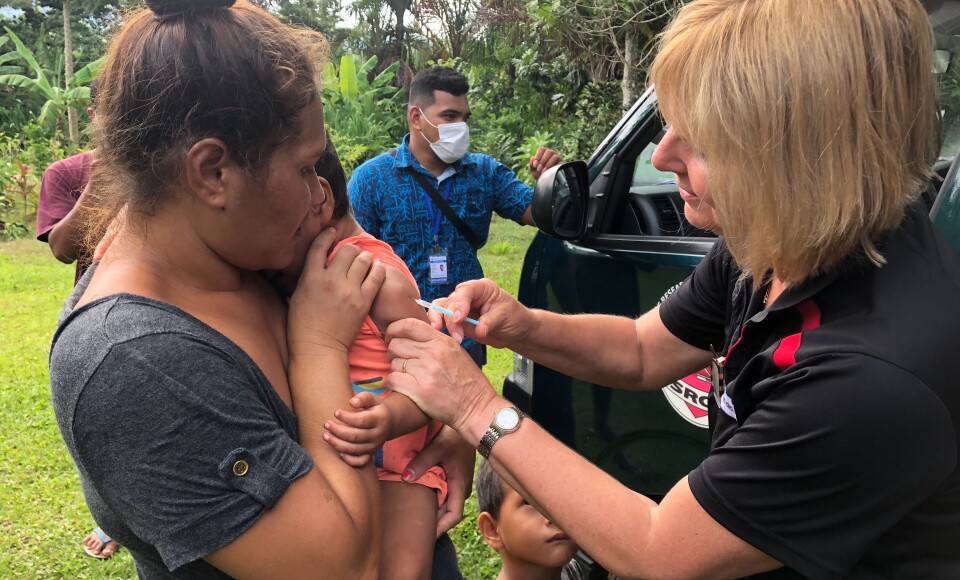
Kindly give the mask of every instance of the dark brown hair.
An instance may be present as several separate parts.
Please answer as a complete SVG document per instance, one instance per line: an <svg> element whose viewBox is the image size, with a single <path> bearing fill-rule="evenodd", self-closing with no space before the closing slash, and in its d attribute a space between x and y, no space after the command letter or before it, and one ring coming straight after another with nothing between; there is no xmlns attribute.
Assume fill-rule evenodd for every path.
<svg viewBox="0 0 960 580"><path fill-rule="evenodd" d="M500 509L504 500L505 492L505 484L489 463L488 461L483 460L477 470L475 485L479 511L488 513L495 519L499 518Z"/></svg>
<svg viewBox="0 0 960 580"><path fill-rule="evenodd" d="M441 66L435 66L419 71L414 77L411 84L409 94L409 104L424 107L432 105L435 101L435 92L440 91L449 93L455 96L465 95L469 89L468 78L454 68Z"/></svg>
<svg viewBox="0 0 960 580"><path fill-rule="evenodd" d="M124 208L126 217L151 214L167 193L180 183L186 153L192 144L206 137L223 140L231 157L255 176L278 146L299 133L299 113L319 96L315 63L325 56L326 42L318 33L286 26L269 13L244 0L147 0L148 8L131 14L109 46L106 65L98 78L97 112L99 124L96 134L98 157L93 198L88 204L92 216L87 239L96 244L109 221Z"/></svg>
<svg viewBox="0 0 960 580"><path fill-rule="evenodd" d="M345 173L329 131L326 131L326 147L322 155L315 165L317 175L326 179L331 185L334 207L331 219L339 219L350 213L350 205L347 188L347 181Z"/></svg>

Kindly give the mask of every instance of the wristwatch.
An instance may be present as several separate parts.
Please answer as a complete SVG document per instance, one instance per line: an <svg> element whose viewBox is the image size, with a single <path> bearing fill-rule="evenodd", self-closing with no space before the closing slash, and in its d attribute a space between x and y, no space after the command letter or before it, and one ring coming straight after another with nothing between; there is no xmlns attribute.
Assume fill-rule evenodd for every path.
<svg viewBox="0 0 960 580"><path fill-rule="evenodd" d="M522 420L526 415L516 407L504 407L495 412L493 420L478 444L478 451L484 459L488 459L494 444L502 437L517 430Z"/></svg>

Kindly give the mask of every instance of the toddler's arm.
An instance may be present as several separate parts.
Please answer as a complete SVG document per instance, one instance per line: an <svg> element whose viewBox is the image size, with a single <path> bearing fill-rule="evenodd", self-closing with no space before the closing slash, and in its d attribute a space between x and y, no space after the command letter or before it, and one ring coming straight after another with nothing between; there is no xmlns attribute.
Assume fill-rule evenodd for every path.
<svg viewBox="0 0 960 580"><path fill-rule="evenodd" d="M370 393L360 393L350 399L351 410L337 410L335 417L340 421L329 421L324 425L328 432L325 438L350 465L364 465L369 459L369 455L381 448L386 441L412 432L428 424L430 419L406 396L394 392L383 400ZM370 317L382 332L392 322L406 318L416 318L427 321L425 310L413 301L420 296L416 286L400 272L394 268L386 266L387 277L370 310Z"/></svg>
<svg viewBox="0 0 960 580"><path fill-rule="evenodd" d="M370 316L380 331L384 333L386 328L395 321L407 318L415 318L429 322L426 311L414 301L421 297L416 285L400 272L394 268L387 266L387 277L371 307ZM382 402L388 408L393 420L393 427L388 435L387 440L412 432L428 424L430 419L406 396L393 393Z"/></svg>

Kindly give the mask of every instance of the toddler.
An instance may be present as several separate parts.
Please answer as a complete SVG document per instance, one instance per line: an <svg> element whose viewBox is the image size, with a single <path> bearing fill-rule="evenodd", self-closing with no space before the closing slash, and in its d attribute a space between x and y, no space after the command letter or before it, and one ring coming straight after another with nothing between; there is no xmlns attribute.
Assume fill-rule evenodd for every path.
<svg viewBox="0 0 960 580"><path fill-rule="evenodd" d="M442 468L433 467L414 483L403 482L401 476L410 460L433 438L443 425L431 420L406 396L389 393L383 383L390 371L390 361L382 332L394 321L406 318L427 319L424 309L414 302L420 295L414 278L405 264L387 244L368 235L355 220L350 209L345 174L328 133L326 150L315 166L328 199L314 209L306 223L292 265L273 277L272 282L289 295L295 287L310 244L322 227L336 227L338 239L330 258L345 244L356 244L386 265L387 276L349 352L350 377L356 394L351 401L353 409L337 412L336 420L328 423L329 443L351 464L360 456L371 454L376 464L380 487L383 528L380 579L430 578L438 512L448 492Z"/></svg>

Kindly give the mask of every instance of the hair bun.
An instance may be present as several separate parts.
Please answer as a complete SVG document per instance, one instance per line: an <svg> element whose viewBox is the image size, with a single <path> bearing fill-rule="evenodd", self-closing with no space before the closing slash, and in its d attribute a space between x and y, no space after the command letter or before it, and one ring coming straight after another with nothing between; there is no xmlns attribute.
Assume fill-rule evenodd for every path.
<svg viewBox="0 0 960 580"><path fill-rule="evenodd" d="M182 16L189 16L200 13L209 12L219 8L228 8L234 4L236 0L146 0L147 7L159 18L168 18Z"/></svg>

